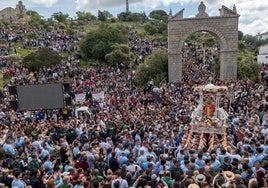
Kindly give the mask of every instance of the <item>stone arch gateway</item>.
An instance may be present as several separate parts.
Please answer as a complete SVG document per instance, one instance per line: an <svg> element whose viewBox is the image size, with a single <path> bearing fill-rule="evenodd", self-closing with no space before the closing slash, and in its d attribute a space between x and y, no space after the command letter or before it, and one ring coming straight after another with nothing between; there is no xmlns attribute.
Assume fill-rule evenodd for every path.
<svg viewBox="0 0 268 188"><path fill-rule="evenodd" d="M195 17L191 18L183 18L183 9L174 16L170 15L168 21L168 66L169 82L178 81L182 80L182 54L181 50L183 46L184 42L190 34L200 31L205 31L216 37L219 42L220 46L220 80L229 80L237 78L237 57L238 49L237 45L238 41L238 25L239 15L236 10L235 5L232 10L224 6L220 10L220 16L209 17L207 13L205 12L206 6L201 2L198 8L199 13Z"/></svg>

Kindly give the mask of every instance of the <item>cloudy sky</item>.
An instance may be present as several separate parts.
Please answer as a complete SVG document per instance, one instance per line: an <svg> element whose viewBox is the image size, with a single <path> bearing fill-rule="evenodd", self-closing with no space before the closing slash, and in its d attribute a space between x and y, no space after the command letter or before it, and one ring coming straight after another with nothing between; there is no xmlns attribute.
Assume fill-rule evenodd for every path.
<svg viewBox="0 0 268 188"><path fill-rule="evenodd" d="M202 0L207 7L206 12L211 16L215 16L219 15L219 8L223 5L231 9L236 5L237 11L240 15L239 24L239 29L245 34L255 35L258 33L262 33L268 31L268 0ZM77 11L83 11L90 12L96 16L97 10L107 10L115 16L119 13L125 11L126 7L125 8L126 0L23 0L23 4L25 4L27 9L36 11L45 18L49 18L53 13L58 12L68 13L71 17L75 17ZM171 8L173 15L184 8L184 18L195 16L198 12L198 6L201 0L129 0L129 7L131 12L144 12L148 15L153 10L165 10L168 14ZM19 0L0 0L0 10L7 7L13 7L13 9Z"/></svg>

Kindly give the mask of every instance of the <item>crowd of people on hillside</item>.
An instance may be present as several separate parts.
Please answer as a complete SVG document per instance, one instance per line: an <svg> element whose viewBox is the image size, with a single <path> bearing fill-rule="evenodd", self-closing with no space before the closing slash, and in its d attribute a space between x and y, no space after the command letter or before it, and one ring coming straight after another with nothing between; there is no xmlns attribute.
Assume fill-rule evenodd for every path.
<svg viewBox="0 0 268 188"><path fill-rule="evenodd" d="M87 68L82 68L78 60L70 55L68 61L55 66L44 67L37 72L32 73L22 66L13 63L14 73L9 83L5 85L0 111L1 134L0 139L0 187L17 187L21 188L29 186L36 188L44 187L51 188L55 187L60 188L90 188L105 187L118 188L137 187L170 188L244 187L255 188L267 187L268 163L268 97L267 86L263 83L255 83L247 79L231 81L218 80L209 69L204 69L204 63L197 60L193 48L185 48L184 52L187 59L184 76L182 81L170 83L163 81L157 86L151 80L146 86L139 88L134 84L135 72L135 66L131 67L124 65L113 67L99 66ZM221 142L221 136L217 135L218 141L210 151L206 146L200 148L197 143L190 147L185 143L190 131L191 114L198 104L199 94L193 90L197 85L204 85L209 83L228 86L229 93L221 97L220 106L229 113L229 126L226 130L228 137L228 144L225 148ZM17 112L11 109L9 102L14 96L10 95L8 89L9 85L16 85L42 83L65 82L67 77L71 80L69 94L73 100L76 93L87 93L86 105L92 110L93 116L89 117L74 117L74 105L70 105L63 109L47 110L39 110L35 112ZM138 56L149 54L156 44L144 39L130 39L130 45ZM49 34L39 33L45 40L52 39L57 44L66 40ZM92 94L101 91L105 93L103 101L94 101ZM200 133L194 133L191 138L194 142L199 137Z"/></svg>
<svg viewBox="0 0 268 188"><path fill-rule="evenodd" d="M41 47L47 47L56 52L61 53L65 52L68 53L74 52L76 49L76 44L79 40L78 32L72 35L68 34L65 30L61 30L55 26L47 29L46 30L37 28L30 27L12 28L8 26L5 27L1 27L0 32L0 40L5 41L7 45L6 54L16 53L16 49L12 49L14 43L19 42L21 42L23 48L35 48L37 49Z"/></svg>

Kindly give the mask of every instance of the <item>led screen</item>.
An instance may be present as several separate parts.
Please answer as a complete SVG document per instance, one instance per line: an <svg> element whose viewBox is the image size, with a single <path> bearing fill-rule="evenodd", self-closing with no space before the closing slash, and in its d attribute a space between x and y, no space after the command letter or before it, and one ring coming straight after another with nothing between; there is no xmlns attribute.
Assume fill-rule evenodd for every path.
<svg viewBox="0 0 268 188"><path fill-rule="evenodd" d="M18 106L18 110L28 110L49 109L54 109L63 108L64 104L63 87L61 83L58 83L54 84L49 84L31 85L27 85L17 86Z"/></svg>

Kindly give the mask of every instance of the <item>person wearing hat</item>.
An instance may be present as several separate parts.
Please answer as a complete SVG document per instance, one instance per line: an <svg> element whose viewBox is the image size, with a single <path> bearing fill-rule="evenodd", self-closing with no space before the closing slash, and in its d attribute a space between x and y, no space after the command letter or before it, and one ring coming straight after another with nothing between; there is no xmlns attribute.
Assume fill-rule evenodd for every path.
<svg viewBox="0 0 268 188"><path fill-rule="evenodd" d="M228 181L229 180L233 180L235 176L235 174L231 171L224 171L223 173L225 177L227 180Z"/></svg>
<svg viewBox="0 0 268 188"><path fill-rule="evenodd" d="M200 188L200 186L195 183L193 183L187 186L189 187L186 188Z"/></svg>
<svg viewBox="0 0 268 188"><path fill-rule="evenodd" d="M239 174L235 174L234 181L236 188L247 188L247 187L244 183L241 175Z"/></svg>
<svg viewBox="0 0 268 188"><path fill-rule="evenodd" d="M213 182L212 184L217 187L227 186L227 187L231 185L232 181L234 178L234 173L230 171L224 171L221 169L220 168L220 172L214 177Z"/></svg>
<svg viewBox="0 0 268 188"><path fill-rule="evenodd" d="M152 174L151 177L150 186L152 187L156 187L157 185L157 181L158 183L157 179L157 175L156 174Z"/></svg>
<svg viewBox="0 0 268 188"><path fill-rule="evenodd" d="M258 187L258 182L256 178L252 178L249 180L248 187L249 188L258 188L259 186Z"/></svg>
<svg viewBox="0 0 268 188"><path fill-rule="evenodd" d="M206 176L203 174L199 174L197 175L196 175L195 179L196 183L200 184L205 181L206 181Z"/></svg>

